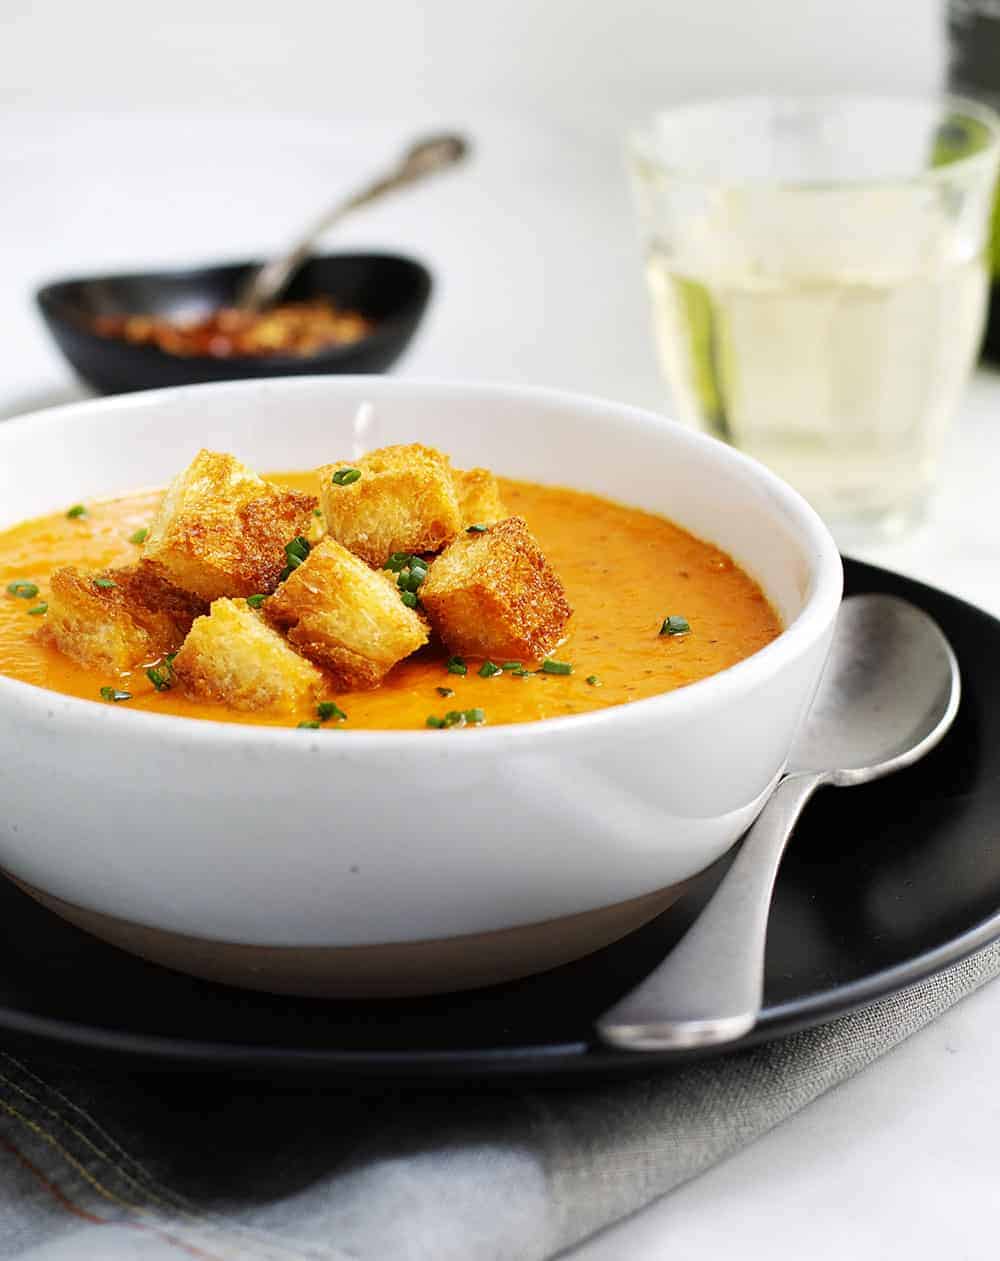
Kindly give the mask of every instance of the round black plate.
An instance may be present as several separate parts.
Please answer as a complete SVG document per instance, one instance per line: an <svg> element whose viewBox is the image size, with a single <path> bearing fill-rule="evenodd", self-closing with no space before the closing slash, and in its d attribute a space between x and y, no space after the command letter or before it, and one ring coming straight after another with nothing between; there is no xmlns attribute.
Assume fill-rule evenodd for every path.
<svg viewBox="0 0 1000 1261"><path fill-rule="evenodd" d="M199 982L120 953L65 924L7 883L0 884L0 1027L10 1034L30 1035L187 1066L257 1072L362 1073L412 1077L633 1070L678 1057L678 1053L633 1054L606 1049L592 1040L593 1019L649 971L694 915L723 871L724 861L713 868L677 908L626 939L586 959L516 984L436 998L386 1002L336 1002L282 999ZM867 787L822 792L807 809L781 871L773 905L766 966L766 1010L750 1040L768 1038L829 1018L913 982L1000 936L1000 844L1000 622L951 596L873 567L847 561L847 592L887 592L907 598L930 612L950 639L962 668L964 697L955 726L939 748L913 769Z"/></svg>

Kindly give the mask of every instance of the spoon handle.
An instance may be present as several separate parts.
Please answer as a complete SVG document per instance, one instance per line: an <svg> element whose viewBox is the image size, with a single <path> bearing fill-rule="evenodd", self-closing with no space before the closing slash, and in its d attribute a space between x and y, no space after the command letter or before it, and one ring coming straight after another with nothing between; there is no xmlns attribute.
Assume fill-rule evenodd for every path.
<svg viewBox="0 0 1000 1261"><path fill-rule="evenodd" d="M762 1004L764 955L768 915L774 882L784 849L805 803L824 780L823 774L795 774L782 779L743 841L737 857L704 910L675 948L653 972L598 1020L596 1029L603 1041L626 1050L657 1050L710 1045L734 1040L754 1027Z"/></svg>
<svg viewBox="0 0 1000 1261"><path fill-rule="evenodd" d="M412 146L397 164L352 195L336 204L311 223L282 255L266 263L249 277L238 294L235 304L238 309L253 313L273 303L310 255L316 239L346 215L394 191L417 182L460 161L468 154L468 144L461 136L442 135L425 139Z"/></svg>

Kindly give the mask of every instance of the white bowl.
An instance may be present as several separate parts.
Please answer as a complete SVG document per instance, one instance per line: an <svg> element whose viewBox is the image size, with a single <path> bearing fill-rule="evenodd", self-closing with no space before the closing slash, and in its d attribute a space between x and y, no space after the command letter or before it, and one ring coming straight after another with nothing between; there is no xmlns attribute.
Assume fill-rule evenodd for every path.
<svg viewBox="0 0 1000 1261"><path fill-rule="evenodd" d="M312 466L352 451L359 425L365 446L416 440L443 448L459 463L489 465L501 474L574 487L663 514L728 551L763 587L787 625L776 641L734 667L678 691L594 713L444 736L426 731L314 733L158 716L76 699L0 677L0 867L61 913L118 944L185 969L263 988L306 992L413 992L481 983L536 970L602 945L656 913L688 879L718 858L748 826L781 771L826 659L841 594L842 570L834 540L804 500L765 468L723 445L632 407L544 390L340 377L243 382L147 393L70 405L0 425L1 527L84 499L162 483L201 446L227 450L261 470Z"/></svg>

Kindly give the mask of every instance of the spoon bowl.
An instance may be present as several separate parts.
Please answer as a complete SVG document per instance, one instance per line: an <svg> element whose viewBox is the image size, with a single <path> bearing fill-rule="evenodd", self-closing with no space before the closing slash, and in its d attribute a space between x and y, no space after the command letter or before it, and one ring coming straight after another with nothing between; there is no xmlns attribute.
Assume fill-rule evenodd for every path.
<svg viewBox="0 0 1000 1261"><path fill-rule="evenodd" d="M373 321L373 331L354 343L322 349L307 356L236 356L215 359L204 355L185 357L170 354L153 345L139 345L99 334L92 328L95 316L141 313L170 318L196 318L234 302L239 291L261 269L258 262L239 262L193 269L88 276L49 283L35 297L48 329L80 378L98 392L108 394L225 380L298 375L378 373L387 369L402 355L419 326L431 295L432 277L424 264L403 255L369 253L311 257L297 272L286 293L290 301L326 297L337 307L356 309Z"/></svg>
<svg viewBox="0 0 1000 1261"><path fill-rule="evenodd" d="M928 615L907 602L886 595L866 595L843 601L831 652L812 705L791 752L784 776L744 839L737 857L698 920L659 966L599 1019L596 1031L605 1042L625 1050L660 1050L726 1043L746 1034L755 1025L762 1005L765 943L769 908L779 863L800 813L817 788L825 785L852 786L875 780L914 763L940 741L957 715L961 692L958 662L943 633Z"/></svg>

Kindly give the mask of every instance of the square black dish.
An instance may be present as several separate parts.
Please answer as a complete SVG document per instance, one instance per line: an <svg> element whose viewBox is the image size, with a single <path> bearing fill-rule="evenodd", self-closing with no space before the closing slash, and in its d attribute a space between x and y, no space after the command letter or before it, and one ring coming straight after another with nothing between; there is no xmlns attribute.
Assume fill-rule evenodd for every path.
<svg viewBox="0 0 1000 1261"><path fill-rule="evenodd" d="M375 323L372 331L356 342L332 347L304 356L281 355L217 357L172 355L155 346L135 344L94 332L93 321L98 316L137 314L183 319L196 318L233 302L242 283L260 263L241 262L189 270L104 275L62 280L42 286L35 298L51 334L80 378L99 392L107 394L235 379L330 373L376 373L388 369L405 350L420 323L432 291L431 273L415 259L391 254L342 254L311 258L296 275L284 296L289 302L325 297L341 308L358 311Z"/></svg>
<svg viewBox="0 0 1000 1261"><path fill-rule="evenodd" d="M153 1064L278 1075L357 1074L415 1077L553 1074L643 1070L658 1062L714 1053L710 1050L634 1054L605 1048L592 1039L593 1019L643 976L689 923L722 873L724 859L675 908L624 940L575 963L515 984L439 997L385 1002L323 1001L279 998L196 981L129 956L85 935L41 908L11 884L0 884L0 935L5 963L0 973L0 1028L12 1033L142 1057ZM919 980L1000 936L1000 674L1000 622L952 596L877 568L846 561L846 593L885 592L910 600L935 617L956 651L963 677L963 701L955 725L940 746L915 768L866 787L820 793L803 817L779 875L769 932L764 1019L741 1045L816 1024Z"/></svg>

